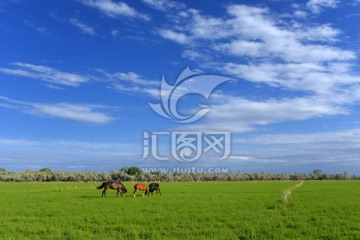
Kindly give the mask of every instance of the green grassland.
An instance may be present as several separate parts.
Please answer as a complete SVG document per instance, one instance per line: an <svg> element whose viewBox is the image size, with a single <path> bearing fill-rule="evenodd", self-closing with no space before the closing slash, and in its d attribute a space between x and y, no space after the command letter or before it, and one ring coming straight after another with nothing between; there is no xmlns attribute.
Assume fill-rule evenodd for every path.
<svg viewBox="0 0 360 240"><path fill-rule="evenodd" d="M125 197L115 197L116 191L108 189L107 198L101 198L101 191L95 188L101 183L0 183L0 239L228 239L360 239L360 181L308 181L293 191L287 204L281 201L283 191L292 187L300 182L293 181L277 182L226 182L160 183L162 196L155 194L149 197L142 197L140 191L135 199L132 195L134 183L124 183L128 190Z"/></svg>

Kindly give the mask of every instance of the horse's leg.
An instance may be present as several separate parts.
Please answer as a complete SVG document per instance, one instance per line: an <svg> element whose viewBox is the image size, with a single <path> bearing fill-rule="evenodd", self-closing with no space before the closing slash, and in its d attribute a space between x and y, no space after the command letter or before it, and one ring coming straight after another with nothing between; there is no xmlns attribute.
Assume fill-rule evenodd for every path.
<svg viewBox="0 0 360 240"><path fill-rule="evenodd" d="M104 195L106 199L106 189L105 187L102 193L102 197L104 197Z"/></svg>
<svg viewBox="0 0 360 240"><path fill-rule="evenodd" d="M160 196L161 194L160 189L158 189Z"/></svg>
<svg viewBox="0 0 360 240"><path fill-rule="evenodd" d="M119 189L117 189L117 192L116 197L118 197L119 191Z"/></svg>
<svg viewBox="0 0 360 240"><path fill-rule="evenodd" d="M136 196L136 192L137 190L135 188L134 193L134 198Z"/></svg>

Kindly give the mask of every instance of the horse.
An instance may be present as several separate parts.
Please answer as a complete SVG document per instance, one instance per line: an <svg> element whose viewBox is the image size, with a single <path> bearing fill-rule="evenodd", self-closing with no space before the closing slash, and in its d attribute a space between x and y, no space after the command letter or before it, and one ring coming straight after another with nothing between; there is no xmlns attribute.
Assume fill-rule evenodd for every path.
<svg viewBox="0 0 360 240"><path fill-rule="evenodd" d="M127 190L124 185L120 182L114 181L105 181L107 182L103 182L101 186L97 187L99 189L105 188L104 189L102 193L102 197L106 196L106 192L108 188L110 188L116 190L117 190L117 192L116 196L117 198L119 193L121 189L121 193L123 197L127 191Z"/></svg>
<svg viewBox="0 0 360 240"><path fill-rule="evenodd" d="M136 192L139 190L141 190L144 198L145 194L146 196L148 192L147 190L147 186L145 184L141 183L137 183L136 185L135 183L134 190L134 197L136 196Z"/></svg>
<svg viewBox="0 0 360 240"><path fill-rule="evenodd" d="M152 183L149 185L148 196L149 196L151 192L152 196L153 194L154 189L156 191L156 195L157 194L159 190L160 196L161 194L160 187L158 183Z"/></svg>

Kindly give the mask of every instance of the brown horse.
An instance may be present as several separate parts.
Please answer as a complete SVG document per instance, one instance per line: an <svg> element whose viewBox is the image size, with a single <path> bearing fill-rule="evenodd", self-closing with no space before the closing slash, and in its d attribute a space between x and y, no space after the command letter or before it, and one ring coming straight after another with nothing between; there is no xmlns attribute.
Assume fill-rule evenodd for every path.
<svg viewBox="0 0 360 240"><path fill-rule="evenodd" d="M156 191L156 195L157 194L159 190L160 196L161 194L160 187L158 183L151 183L149 186L148 197L150 194L150 192L153 196L153 191Z"/></svg>
<svg viewBox="0 0 360 240"><path fill-rule="evenodd" d="M117 192L116 196L117 198L119 193L121 189L121 193L123 197L127 191L127 190L124 185L120 182L110 181L106 181L108 182L103 182L101 186L97 187L99 189L105 188L104 189L102 193L102 197L106 196L106 192L108 188L112 189L117 190Z"/></svg>
<svg viewBox="0 0 360 240"><path fill-rule="evenodd" d="M136 192L139 190L141 190L144 198L145 195L147 195L147 186L145 184L141 183L137 183L136 185L135 183L134 190L134 197L136 196Z"/></svg>

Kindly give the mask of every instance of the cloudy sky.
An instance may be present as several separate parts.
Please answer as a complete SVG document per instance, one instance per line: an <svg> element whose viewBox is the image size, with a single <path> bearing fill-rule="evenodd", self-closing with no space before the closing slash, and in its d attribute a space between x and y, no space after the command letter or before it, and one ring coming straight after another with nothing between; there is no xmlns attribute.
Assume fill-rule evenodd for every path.
<svg viewBox="0 0 360 240"><path fill-rule="evenodd" d="M106 0L44 1L13 0L0 2L0 167L10 171L19 171L49 167L56 170L85 171L109 171L127 166L152 167L222 167L234 172L310 172L317 168L333 173L346 171L353 174L360 174L360 73L359 69L360 33L360 0L258 1L187 1L153 0L124 1ZM171 138L163 134L157 147L161 156L169 156L167 160L155 160L153 156L143 159L144 134L186 132L204 133L209 132L231 132L231 152L227 158L220 160L215 151L193 162L180 162L171 155ZM149 105L161 102L160 94L162 79L172 87L179 83L178 77L188 66L197 75L218 75L231 79L216 87L209 98L196 94L196 90L185 89L189 94L182 93L176 106L181 115L191 115L204 108L207 114L190 124L158 115ZM205 77L205 81L213 81Z"/></svg>

